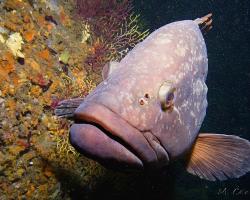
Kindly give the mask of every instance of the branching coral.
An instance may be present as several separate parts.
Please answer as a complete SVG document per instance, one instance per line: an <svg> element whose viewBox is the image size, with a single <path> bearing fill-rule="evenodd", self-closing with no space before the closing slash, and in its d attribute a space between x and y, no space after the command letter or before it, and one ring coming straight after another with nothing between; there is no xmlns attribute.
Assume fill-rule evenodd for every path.
<svg viewBox="0 0 250 200"><path fill-rule="evenodd" d="M71 145L69 142L68 136L67 138L63 137L57 137L56 139L57 145L58 155L64 155L69 156L69 154L72 154L77 157L80 155Z"/></svg>
<svg viewBox="0 0 250 200"><path fill-rule="evenodd" d="M106 40L106 44L109 50L109 55L108 59L111 60L119 60L125 56L131 48L132 49L138 43L142 41L149 33L149 31L148 30L141 32L139 26L139 15L137 15L131 14L128 19L124 20L124 22L120 24L120 29L115 33L114 34L109 36L110 41Z"/></svg>
<svg viewBox="0 0 250 200"><path fill-rule="evenodd" d="M76 4L77 6L77 12L82 18L86 19L90 19L111 18L121 19L127 17L132 8L130 0L123 0L119 1L115 0L77 0Z"/></svg>
<svg viewBox="0 0 250 200"><path fill-rule="evenodd" d="M92 1L84 0L78 0L77 2L78 14L85 20L90 22L92 31L95 35L89 56L86 58L85 63L93 68L92 69L100 68L107 62L111 60L116 60L118 61L126 55L128 51L132 48L139 42L143 40L148 34L148 30L145 31L141 31L139 25L139 15L132 14L132 8L131 1L127 0L118 1L116 0L108 0L104 1L96 0Z"/></svg>

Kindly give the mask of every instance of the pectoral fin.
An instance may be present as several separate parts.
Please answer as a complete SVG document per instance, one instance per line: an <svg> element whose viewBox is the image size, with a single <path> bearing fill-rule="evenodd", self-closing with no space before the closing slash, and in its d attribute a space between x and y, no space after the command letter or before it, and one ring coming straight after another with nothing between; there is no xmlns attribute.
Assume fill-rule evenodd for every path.
<svg viewBox="0 0 250 200"><path fill-rule="evenodd" d="M72 118L77 107L83 102L84 98L75 98L73 99L67 99L60 102L59 103L55 109L54 113L59 117Z"/></svg>
<svg viewBox="0 0 250 200"><path fill-rule="evenodd" d="M199 134L190 155L187 166L187 171L192 174L199 176L201 178L206 179L211 181L220 180L225 180L229 178L237 178L245 174L250 171L250 142L237 136L232 135L214 134Z"/></svg>

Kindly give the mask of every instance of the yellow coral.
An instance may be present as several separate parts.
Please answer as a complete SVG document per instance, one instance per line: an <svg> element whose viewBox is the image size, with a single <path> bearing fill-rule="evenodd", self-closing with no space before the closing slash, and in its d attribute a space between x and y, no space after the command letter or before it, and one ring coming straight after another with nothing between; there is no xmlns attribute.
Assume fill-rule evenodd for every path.
<svg viewBox="0 0 250 200"><path fill-rule="evenodd" d="M5 43L6 40L4 38L0 33L0 41L1 43Z"/></svg>
<svg viewBox="0 0 250 200"><path fill-rule="evenodd" d="M84 86L84 87L88 94L89 93L92 91L92 90L96 88L96 83L92 82L94 81L92 80L88 77L87 76L84 80L85 85Z"/></svg>
<svg viewBox="0 0 250 200"><path fill-rule="evenodd" d="M17 32L16 32L12 34L11 34L7 41L6 42L7 47L10 49L14 56L20 57L24 58L24 54L21 52L23 41L21 34Z"/></svg>
<svg viewBox="0 0 250 200"><path fill-rule="evenodd" d="M33 59L32 58L28 58L27 60L26 58L26 62L31 68L32 69L40 73L41 71L40 65Z"/></svg>
<svg viewBox="0 0 250 200"><path fill-rule="evenodd" d="M69 156L69 154L71 154L77 157L80 155L69 142L69 141L68 137L64 138L66 137L56 137L57 146L56 146L59 153L59 154L63 154L64 155Z"/></svg>
<svg viewBox="0 0 250 200"><path fill-rule="evenodd" d="M35 97L39 97L42 91L40 87L38 86L32 86L30 92L31 95Z"/></svg>
<svg viewBox="0 0 250 200"><path fill-rule="evenodd" d="M90 25L88 24L84 24L83 27L82 34L82 38L81 43L85 43L90 37Z"/></svg>

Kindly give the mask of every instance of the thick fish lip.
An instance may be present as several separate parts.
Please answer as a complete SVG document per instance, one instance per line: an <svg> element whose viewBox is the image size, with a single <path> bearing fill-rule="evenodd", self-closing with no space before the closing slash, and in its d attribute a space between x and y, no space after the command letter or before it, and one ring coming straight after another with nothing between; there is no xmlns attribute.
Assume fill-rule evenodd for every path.
<svg viewBox="0 0 250 200"><path fill-rule="evenodd" d="M76 124L71 127L70 136L71 142L79 151L92 158L93 158L101 163L124 163L132 167L145 168L151 167L158 162L156 153L147 140L139 130L130 125L127 121L123 120L120 116L102 104L97 104L92 102L83 104L75 111Z"/></svg>
<svg viewBox="0 0 250 200"><path fill-rule="evenodd" d="M105 166L112 168L131 169L143 169L143 164L140 159L127 149L115 140L112 139L100 129L95 126L95 125L87 123L83 123L81 124L72 124L70 131L70 140L72 145L81 153L82 153L88 157L93 159L97 161Z"/></svg>

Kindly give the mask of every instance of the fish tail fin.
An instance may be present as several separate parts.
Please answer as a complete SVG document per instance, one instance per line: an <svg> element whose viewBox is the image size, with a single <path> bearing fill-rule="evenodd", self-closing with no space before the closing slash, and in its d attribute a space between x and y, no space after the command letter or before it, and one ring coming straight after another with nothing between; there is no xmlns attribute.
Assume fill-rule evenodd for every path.
<svg viewBox="0 0 250 200"><path fill-rule="evenodd" d="M64 100L60 102L59 103L56 107L54 111L55 115L59 117L66 118L72 118L74 115L74 113L77 107L83 102L84 98L73 98L75 99L70 99Z"/></svg>
<svg viewBox="0 0 250 200"><path fill-rule="evenodd" d="M192 174L211 181L219 180L221 181L225 180L229 178L238 178L243 175L250 171L250 142L237 136L232 135L216 134L199 134L196 142L191 152L187 165L187 171Z"/></svg>

